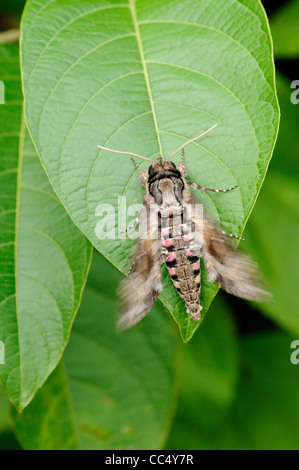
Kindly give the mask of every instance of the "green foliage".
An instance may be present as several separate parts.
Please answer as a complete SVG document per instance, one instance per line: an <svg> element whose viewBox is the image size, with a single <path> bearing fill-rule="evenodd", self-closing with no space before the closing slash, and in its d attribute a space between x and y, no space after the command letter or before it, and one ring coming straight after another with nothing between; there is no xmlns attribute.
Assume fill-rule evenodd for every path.
<svg viewBox="0 0 299 470"><path fill-rule="evenodd" d="M245 233L247 249L255 258L267 276L273 296L273 302L258 305L266 314L293 334L299 335L298 297L294 294L297 290L297 274L299 255L298 239L299 227L299 212L297 203L299 196L298 174L299 166L296 152L297 142L297 131L299 123L299 115L298 108L290 102L290 89L286 79L279 75L277 80L278 90L278 95L282 112L281 124L277 143L271 164L269 174L262 189L260 197L248 225Z"/></svg>
<svg viewBox="0 0 299 470"><path fill-rule="evenodd" d="M167 443L167 449L199 449L198 434L200 428L207 432L216 428L223 420L229 407L235 398L235 391L239 370L238 348L236 343L235 330L231 315L226 304L218 295L210 309L209 314L200 330L200 335L188 344L181 346L180 380L181 388L176 418Z"/></svg>
<svg viewBox="0 0 299 470"><path fill-rule="evenodd" d="M13 0L5 1L1 0L0 5L0 7L1 11L10 12L16 15L17 15L22 12L23 9L25 4L25 0Z"/></svg>
<svg viewBox="0 0 299 470"><path fill-rule="evenodd" d="M91 269L91 280L87 284L80 309L72 330L71 337L62 362L21 416L17 412L13 414L18 435L25 447L33 449L67 449L71 448L92 449L152 449L159 448L163 445L173 411L173 400L175 396L174 377L174 366L176 359L176 351L172 326L161 305L156 305L147 319L135 328L121 335L115 334L115 291L121 275L105 260L97 254ZM106 278L115 280L109 283L109 291L105 286ZM93 287L96 279L98 288Z"/></svg>
<svg viewBox="0 0 299 470"><path fill-rule="evenodd" d="M0 108L1 123L0 136L0 220L2 228L0 234L0 265L1 277L0 300L0 337L5 346L5 365L0 365L0 377L7 394L14 405L21 410L29 403L39 388L58 363L68 339L71 326L80 301L91 257L91 247L80 231L75 228L52 189L41 165L35 150L27 133L22 113L23 109L19 67L18 46L1 46L0 75L5 82L6 94L6 104Z"/></svg>
<svg viewBox="0 0 299 470"><path fill-rule="evenodd" d="M8 402L2 389L0 389L0 433L10 428Z"/></svg>
<svg viewBox="0 0 299 470"><path fill-rule="evenodd" d="M273 171L267 180L253 217L249 224L247 234L251 249L249 250L267 274L273 298L273 302L263 304L259 306L267 315L294 334L299 335L298 299L295 294L298 286L296 273L298 268L299 250L298 240L299 222L299 212L298 208L299 186L291 180Z"/></svg>
<svg viewBox="0 0 299 470"><path fill-rule="evenodd" d="M292 0L287 2L285 6L274 15L271 22L271 29L273 38L275 54L276 58L298 58L299 54L299 4L298 0Z"/></svg>
<svg viewBox="0 0 299 470"><path fill-rule="evenodd" d="M118 196L126 196L128 205L142 203L144 192L138 181L137 170L128 158L97 150L97 145L134 152L148 157L167 156L180 145L216 123L220 124L211 134L187 148L186 161L190 179L208 187L226 188L238 184L239 188L225 196L217 194L206 196L206 206L228 231L237 235L242 232L263 181L275 141L278 124L278 107L275 92L271 43L267 20L259 2L238 2L231 0L192 3L188 0L165 1L130 0L125 3L102 0L77 2L75 10L70 0L49 3L32 0L27 4L22 24L22 62L26 117L31 134L53 187L75 223L99 251L124 273L130 268L132 240L109 239L99 240L95 232L97 221L96 209L99 203L111 204L118 215ZM188 341L199 325L186 315L185 307L168 277L164 275L165 285L161 298L179 324L184 341ZM202 284L203 317L217 291L204 277Z"/></svg>
<svg viewBox="0 0 299 470"><path fill-rule="evenodd" d="M298 385L298 370L290 361L291 350L290 345L292 338L281 332L255 335L240 342L241 358L239 379L235 391L235 398L227 408L225 415L221 414L214 426L202 423L202 407L197 406L193 407L193 413L187 415L188 419L179 410L172 433L167 444L167 449L204 449L247 450L298 450L299 416ZM194 385L194 380L182 384L185 389ZM197 372L199 377L201 372L199 366ZM182 412L187 404L184 403Z"/></svg>
<svg viewBox="0 0 299 470"><path fill-rule="evenodd" d="M0 391L0 449L89 449L299 449L298 367L290 362L290 345L299 333L297 281L299 216L297 204L299 194L297 146L299 107L290 102L290 82L279 73L276 80L282 117L276 148L263 184L276 136L278 115L268 22L259 0L153 0L149 1L87 0L28 0L22 24L22 74L26 103L24 120L17 45L3 45L8 36L0 33L0 78L6 85L6 105L0 105L0 337L6 344L6 365L0 365L0 375L6 394ZM268 281L275 301L265 304L247 304L222 293L212 302L217 290L204 276L202 298L207 316L194 336L197 325L185 316L184 308L164 268L163 272L164 290L153 311L132 330L115 335L116 290L123 272L127 272L131 261L131 240L97 240L94 230L98 219L94 212L99 203L111 203L118 214L117 197L126 194L127 204L142 203L144 191L139 183L134 165L124 156L97 151L97 144L156 158L161 150L164 156L217 121L219 125L212 133L185 149L189 178L203 185L220 188L239 183L239 189L227 194L206 196L202 202L230 233L240 234L246 225L242 247L256 259ZM293 1L276 13L271 24L277 58L296 57L299 42L296 29L298 2ZM263 315L274 322L271 331L259 331L257 323ZM169 312L176 318L184 341L192 340L186 345L179 339ZM92 243L104 256L95 252L86 286ZM244 336L243 316L254 315ZM20 3L4 1L0 11L13 10L13 4ZM243 324L240 332L235 322Z"/></svg>
<svg viewBox="0 0 299 470"><path fill-rule="evenodd" d="M198 381L204 376L201 363L197 366L197 374L182 381L182 389L177 416L167 445L167 449L298 449L298 424L299 420L298 397L298 366L293 365L290 360L291 351L290 344L298 336L299 328L297 282L297 274L299 258L298 247L298 232L299 216L297 204L299 193L298 175L297 140L299 113L298 107L291 104L289 82L279 74L277 78L278 95L282 117L277 143L267 176L255 208L248 222L244 235L246 240L243 245L258 262L268 279L274 299L272 303L254 305L281 326L297 336L292 336L279 332L253 335L239 340L240 362L239 372L233 398L229 406L223 407L218 421L214 423L211 417L215 415L208 407L211 401L208 397L203 404L204 388L198 389L198 400L193 403L192 410L186 417L186 410L189 410L190 390L194 389ZM183 355L181 370L189 369L190 358ZM199 357L201 340L204 335L202 328L198 345L191 345L198 348L198 353L194 352L194 357ZM205 323L212 319L212 308ZM205 410L208 416L207 422L202 418ZM243 312L239 310L238 315L242 316ZM216 369L217 359L212 370Z"/></svg>
<svg viewBox="0 0 299 470"><path fill-rule="evenodd" d="M11 420L9 414L9 403L4 393L0 387L0 450L16 450L20 448L19 444L18 444L14 435L11 429Z"/></svg>

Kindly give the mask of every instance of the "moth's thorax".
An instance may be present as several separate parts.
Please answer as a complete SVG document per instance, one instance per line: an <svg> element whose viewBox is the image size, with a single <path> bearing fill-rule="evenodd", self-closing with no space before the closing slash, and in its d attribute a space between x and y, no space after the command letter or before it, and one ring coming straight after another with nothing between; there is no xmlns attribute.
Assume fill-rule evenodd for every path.
<svg viewBox="0 0 299 470"><path fill-rule="evenodd" d="M177 185L170 179L172 178L167 177L159 180L157 185L158 189L161 194L162 201L160 205L160 211L169 211L170 213L181 207L181 202L180 197L177 193Z"/></svg>
<svg viewBox="0 0 299 470"><path fill-rule="evenodd" d="M171 161L165 158L160 158L153 162L148 171L148 185L150 194L154 197L157 204L165 209L179 207L182 202L182 192L184 188L184 182L181 173Z"/></svg>

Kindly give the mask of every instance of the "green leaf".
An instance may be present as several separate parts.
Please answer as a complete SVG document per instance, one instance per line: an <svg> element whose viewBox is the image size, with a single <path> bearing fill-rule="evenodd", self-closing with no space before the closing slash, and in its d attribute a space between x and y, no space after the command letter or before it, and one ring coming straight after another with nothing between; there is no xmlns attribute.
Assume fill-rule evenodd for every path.
<svg viewBox="0 0 299 470"><path fill-rule="evenodd" d="M244 245L259 264L267 276L273 296L273 302L260 304L257 306L264 312L283 327L295 334L299 334L298 300L296 296L297 286L299 255L298 239L299 225L299 212L298 208L299 190L298 177L299 167L296 149L298 144L297 133L299 122L298 108L290 102L288 82L282 77L278 76L278 92L282 113L282 119L277 144L267 178L254 212L248 224L245 235L246 241Z"/></svg>
<svg viewBox="0 0 299 470"><path fill-rule="evenodd" d="M0 76L5 83L6 103L0 107L1 126L0 135L0 277L0 339L5 345L5 364L0 366L0 378L9 398L16 408L21 410L31 401L37 390L56 366L67 342L71 326L81 298L81 293L85 283L91 256L91 246L79 230L74 226L52 189L41 165L26 129L22 114L23 103L20 79L18 46L0 46Z"/></svg>
<svg viewBox="0 0 299 470"><path fill-rule="evenodd" d="M13 415L17 432L22 443L28 449L140 449L154 449L161 448L166 438L173 409L175 395L174 366L176 359L176 348L171 324L158 302L146 320L134 328L119 335L115 333L114 311L115 307L115 292L120 276L112 266L99 255L95 254L90 276L63 360L21 416L14 411ZM110 284L108 292L105 285L105 278L114 279Z"/></svg>
<svg viewBox="0 0 299 470"><path fill-rule="evenodd" d="M198 436L206 432L211 432L221 424L227 413L231 404L235 398L235 391L239 370L238 351L232 317L226 304L220 294L212 304L208 317L200 329L200 333L187 345L181 345L180 382L180 392L178 408L172 429L166 445L166 449L198 449Z"/></svg>
<svg viewBox="0 0 299 470"><path fill-rule="evenodd" d="M139 183L136 168L127 157L97 150L97 145L133 152L152 158L167 156L185 142L217 122L219 126L203 139L190 145L186 151L186 162L190 179L207 187L226 188L238 184L239 188L225 195L213 194L205 196L204 205L221 223L224 229L237 235L242 232L255 202L269 162L277 133L279 114L275 91L271 40L266 16L259 1L216 0L191 2L187 0L143 0L119 2L114 0L79 1L75 9L71 0L55 1L28 0L22 24L22 65L27 118L30 131L55 190L75 222L99 251L124 273L128 271L131 261L132 239L100 239L95 231L100 218L95 211L99 204L110 204L115 212L108 220L117 224L117 214L124 215L124 204L118 210L118 196L126 196L127 207L134 203L143 203L144 190ZM184 341L188 341L198 326L188 315L164 268L165 287L161 298L179 324ZM202 302L204 315L217 291L203 275Z"/></svg>
<svg viewBox="0 0 299 470"><path fill-rule="evenodd" d="M286 5L277 11L271 18L271 22L270 22L273 39L275 58L295 58L299 56L299 4L298 0L294 0L292 1L288 1Z"/></svg>

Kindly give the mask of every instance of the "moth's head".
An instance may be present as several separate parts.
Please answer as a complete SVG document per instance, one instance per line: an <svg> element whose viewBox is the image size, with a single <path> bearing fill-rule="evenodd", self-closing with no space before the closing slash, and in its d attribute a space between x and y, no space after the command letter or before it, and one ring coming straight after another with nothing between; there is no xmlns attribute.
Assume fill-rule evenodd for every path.
<svg viewBox="0 0 299 470"><path fill-rule="evenodd" d="M159 158L155 160L154 160L150 166L148 170L149 179L150 178L151 178L157 174L158 173L168 171L173 171L177 173L179 171L178 170L175 164L167 158Z"/></svg>
<svg viewBox="0 0 299 470"><path fill-rule="evenodd" d="M153 161L148 171L148 178L149 192L154 198L156 203L166 210L170 207L175 208L173 207L179 206L182 199L182 192L184 188L184 182L182 178L181 172L177 169L176 165L166 158L159 158Z"/></svg>

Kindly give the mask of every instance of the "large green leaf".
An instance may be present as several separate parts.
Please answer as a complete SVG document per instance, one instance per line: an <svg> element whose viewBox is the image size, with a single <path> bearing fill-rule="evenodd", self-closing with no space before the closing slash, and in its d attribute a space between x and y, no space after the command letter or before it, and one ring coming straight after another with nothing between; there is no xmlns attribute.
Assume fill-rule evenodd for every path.
<svg viewBox="0 0 299 470"><path fill-rule="evenodd" d="M0 133L0 307L0 339L5 345L5 364L0 366L0 375L2 383L10 400L20 411L28 404L37 390L56 366L67 342L71 326L81 298L81 294L86 278L91 256L91 246L79 230L74 226L52 189L41 165L26 129L22 115L23 107L19 67L18 46L0 46L0 76L5 84L6 104L0 107L1 128Z"/></svg>
<svg viewBox="0 0 299 470"><path fill-rule="evenodd" d="M72 0L29 0L22 21L22 65L27 119L31 134L53 186L74 221L98 249L123 272L127 272L131 263L132 239L98 239L95 232L98 217L96 210L100 203L111 204L118 215L118 196L126 196L128 205L142 203L144 190L139 183L136 169L127 157L97 150L97 145L134 152L152 158L167 156L180 145L215 123L219 126L203 139L189 146L186 153L186 162L190 179L208 187L225 188L238 184L239 188L225 195L214 194L205 196L204 204L228 231L237 235L242 232L259 192L275 142L279 114L275 91L271 40L266 15L258 0L199 0L195 2L188 0L129 0L120 2L116 0L77 1L75 6ZM185 308L164 270L165 288L161 297L179 324L184 340L189 340L198 325L186 313ZM202 294L203 314L207 310L217 289L209 284L204 275Z"/></svg>
<svg viewBox="0 0 299 470"><path fill-rule="evenodd" d="M271 18L271 29L273 37L275 57L278 58L295 58L299 56L299 4L298 0L287 1L287 4L277 11Z"/></svg>
<svg viewBox="0 0 299 470"><path fill-rule="evenodd" d="M95 255L90 277L83 296L82 303L73 327L69 344L66 349L64 359L29 406L24 411L22 416L15 412L13 414L18 435L24 446L30 449L68 449L72 448L89 449L154 449L161 448L166 438L173 412L173 405L175 394L174 366L176 361L176 351L172 325L160 305L156 305L153 312L139 325L130 331L117 335L115 331L114 315L115 311L115 290L121 275L99 255ZM110 281L107 287L107 277Z"/></svg>

